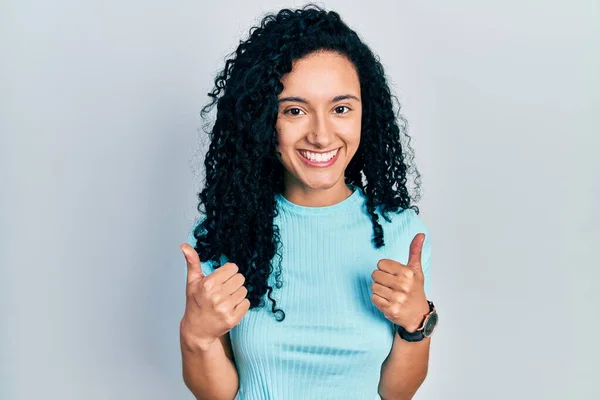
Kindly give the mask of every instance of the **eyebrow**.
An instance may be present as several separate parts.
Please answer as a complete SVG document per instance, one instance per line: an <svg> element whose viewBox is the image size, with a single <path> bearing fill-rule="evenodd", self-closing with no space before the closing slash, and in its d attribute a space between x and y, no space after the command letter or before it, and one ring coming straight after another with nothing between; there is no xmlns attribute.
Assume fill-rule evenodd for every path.
<svg viewBox="0 0 600 400"><path fill-rule="evenodd" d="M285 102L297 102L301 103L308 104L307 100L301 97L293 96L289 96L291 97L285 97L278 99L279 104L280 103ZM333 98L333 99L329 102L334 103L339 101L352 99L357 101L360 102L359 98L353 95L349 94L344 94L346 95L340 95Z"/></svg>

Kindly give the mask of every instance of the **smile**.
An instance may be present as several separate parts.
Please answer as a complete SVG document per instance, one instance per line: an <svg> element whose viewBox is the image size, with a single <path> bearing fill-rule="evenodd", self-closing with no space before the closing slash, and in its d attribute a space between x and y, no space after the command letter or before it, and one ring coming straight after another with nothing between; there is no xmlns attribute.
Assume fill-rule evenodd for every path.
<svg viewBox="0 0 600 400"><path fill-rule="evenodd" d="M309 151L301 150L298 151L303 161L310 166L325 167L332 165L337 159L340 152L340 148L326 153L314 153Z"/></svg>

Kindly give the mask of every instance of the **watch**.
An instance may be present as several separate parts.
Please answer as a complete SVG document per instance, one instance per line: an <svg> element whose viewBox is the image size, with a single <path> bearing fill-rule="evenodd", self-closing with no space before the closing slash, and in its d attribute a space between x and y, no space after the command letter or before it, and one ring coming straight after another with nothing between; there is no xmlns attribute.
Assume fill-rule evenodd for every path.
<svg viewBox="0 0 600 400"><path fill-rule="evenodd" d="M400 337L405 340L409 342L417 342L421 341L426 338L431 336L437 324L438 320L438 316L434 305L432 301L427 300L429 305L429 312L425 317L420 327L414 332L408 332L402 327L397 325L397 331Z"/></svg>

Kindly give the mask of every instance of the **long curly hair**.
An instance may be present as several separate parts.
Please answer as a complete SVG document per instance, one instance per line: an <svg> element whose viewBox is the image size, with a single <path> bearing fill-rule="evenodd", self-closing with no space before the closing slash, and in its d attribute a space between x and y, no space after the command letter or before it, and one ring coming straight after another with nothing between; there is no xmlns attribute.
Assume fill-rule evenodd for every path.
<svg viewBox="0 0 600 400"><path fill-rule="evenodd" d="M277 308L268 279L274 271L272 263L275 255L281 255L279 230L273 220L277 215L275 193L283 193L283 167L276 157L277 137L275 127L279 107L277 97L284 89L280 79L291 70L294 61L316 51L327 50L344 55L354 64L359 76L362 101L361 141L358 149L345 171L345 181L362 189L367 199L367 208L373 227L372 243L378 248L384 245L383 229L379 222L379 213L390 223L388 212L400 213L409 207L419 214L418 207L409 203L420 198L420 174L412 164L414 152L410 146L410 137L406 134L407 122L400 114L399 102L391 92L379 59L351 28L344 23L338 13L310 4L298 9L283 9L276 13L264 16L259 25L251 28L248 36L226 60L224 69L217 74L212 91L208 94L211 100L200 113L203 120L216 103L217 111L213 127L207 131L210 142L204 161L206 178L204 187L198 194L198 211L205 216L192 232L196 240L195 248L201 260L213 262L218 266L222 254L237 265L244 277L251 308L263 307L265 292L272 304L271 308L278 322L286 318L283 310ZM415 174L415 192L411 198L407 185L409 171ZM281 256L276 275L276 288L281 288Z"/></svg>

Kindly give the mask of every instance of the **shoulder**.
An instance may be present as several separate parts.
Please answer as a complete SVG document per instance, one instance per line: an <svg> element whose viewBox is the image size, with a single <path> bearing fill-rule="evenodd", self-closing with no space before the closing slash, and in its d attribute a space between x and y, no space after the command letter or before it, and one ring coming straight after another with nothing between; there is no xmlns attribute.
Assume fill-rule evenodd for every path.
<svg viewBox="0 0 600 400"><path fill-rule="evenodd" d="M421 261L424 277L424 289L426 294L430 295L430 281L432 258L432 243L430 231L423 218L412 209L408 208L398 213L389 213L390 222L389 223L382 218L383 222L385 248L384 252L387 257L404 264L408 262L410 247L413 240L417 234L421 233L425 234L421 255Z"/></svg>
<svg viewBox="0 0 600 400"><path fill-rule="evenodd" d="M421 216L412 208L408 208L406 209L401 209L396 212L389 212L387 215L390 222L387 221L381 214L379 219L385 234L385 233L389 232L394 236L405 236L407 235L413 237L418 233L424 233L427 237L429 233L429 228Z"/></svg>
<svg viewBox="0 0 600 400"><path fill-rule="evenodd" d="M431 255L431 234L428 226L420 214L417 214L415 210L408 208L395 213L389 213L388 215L390 222L386 221L382 216L380 219L384 233L384 240L387 251L391 251L393 255L401 259L408 259L408 252L412 241L417 234L421 233L425 234L425 240L423 244L423 259L429 262Z"/></svg>

